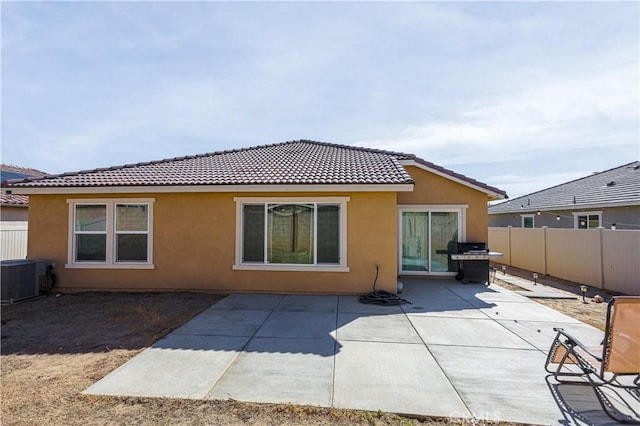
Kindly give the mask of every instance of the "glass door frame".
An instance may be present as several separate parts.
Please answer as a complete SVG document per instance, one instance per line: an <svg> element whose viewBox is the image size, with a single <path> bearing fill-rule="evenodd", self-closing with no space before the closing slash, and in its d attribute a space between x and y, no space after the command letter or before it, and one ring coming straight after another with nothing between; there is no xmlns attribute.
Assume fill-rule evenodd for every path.
<svg viewBox="0 0 640 426"><path fill-rule="evenodd" d="M429 221L428 234L429 253L431 252L432 235L431 216L431 212L437 212L458 213L458 242L462 241L466 241L466 210L469 205L400 205L398 208L398 274L403 275L436 276L455 276L458 272L432 272L432 256L429 254L428 265L428 271L412 271L403 269L403 213L410 212L418 212L429 213L427 217Z"/></svg>

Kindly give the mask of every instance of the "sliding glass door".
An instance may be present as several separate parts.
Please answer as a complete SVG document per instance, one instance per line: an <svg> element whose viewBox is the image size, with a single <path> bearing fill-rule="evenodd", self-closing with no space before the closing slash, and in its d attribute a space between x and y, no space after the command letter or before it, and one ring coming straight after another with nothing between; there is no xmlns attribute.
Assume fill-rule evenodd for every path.
<svg viewBox="0 0 640 426"><path fill-rule="evenodd" d="M431 272L456 272L456 262L451 262L448 255L450 250L457 251L456 243L458 242L458 212L445 212L435 211L430 213L430 219L432 232L431 235L431 251L432 253Z"/></svg>
<svg viewBox="0 0 640 426"><path fill-rule="evenodd" d="M455 244L459 241L459 231L462 227L462 209L431 209L425 208L423 209L400 209L400 272L411 274L444 274L456 272L456 262L451 262L448 255L450 250L456 250Z"/></svg>
<svg viewBox="0 0 640 426"><path fill-rule="evenodd" d="M402 270L407 271L420 271L424 272L429 270L429 246L428 242L429 234L429 226L428 213L424 212L402 212Z"/></svg>

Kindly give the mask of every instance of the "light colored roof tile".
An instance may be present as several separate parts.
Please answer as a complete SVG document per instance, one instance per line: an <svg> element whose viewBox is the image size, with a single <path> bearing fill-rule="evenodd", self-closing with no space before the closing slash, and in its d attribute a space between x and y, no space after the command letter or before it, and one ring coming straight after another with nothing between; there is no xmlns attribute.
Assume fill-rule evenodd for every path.
<svg viewBox="0 0 640 426"><path fill-rule="evenodd" d="M0 204L4 206L11 206L24 207L28 206L28 196L24 195L12 194L0 193Z"/></svg>

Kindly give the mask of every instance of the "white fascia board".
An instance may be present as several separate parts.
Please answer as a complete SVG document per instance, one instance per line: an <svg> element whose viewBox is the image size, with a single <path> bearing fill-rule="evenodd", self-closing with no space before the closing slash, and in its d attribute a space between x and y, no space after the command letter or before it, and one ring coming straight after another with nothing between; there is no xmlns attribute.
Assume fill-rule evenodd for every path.
<svg viewBox="0 0 640 426"><path fill-rule="evenodd" d="M281 192L411 192L414 188L414 184L329 184L327 185L187 185L165 186L116 186L102 187L98 186L92 187L19 187L7 188L10 193L24 195L47 194L113 194L136 193L240 193Z"/></svg>
<svg viewBox="0 0 640 426"><path fill-rule="evenodd" d="M463 185L484 193L496 199L505 199L505 195L495 192L471 183L467 181L463 180L429 167L413 160L399 160L400 164L403 166L414 166L429 172Z"/></svg>

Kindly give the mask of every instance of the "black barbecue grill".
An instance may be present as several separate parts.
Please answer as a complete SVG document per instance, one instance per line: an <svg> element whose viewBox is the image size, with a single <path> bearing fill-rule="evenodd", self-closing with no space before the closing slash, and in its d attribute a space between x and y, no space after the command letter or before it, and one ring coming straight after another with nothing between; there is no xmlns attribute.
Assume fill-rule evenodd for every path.
<svg viewBox="0 0 640 426"><path fill-rule="evenodd" d="M493 257L502 257L502 253L490 252L486 243L470 242L457 242L457 252L449 254L452 261L458 261L458 273L455 278L463 283L478 282L485 284L489 284L489 259Z"/></svg>

